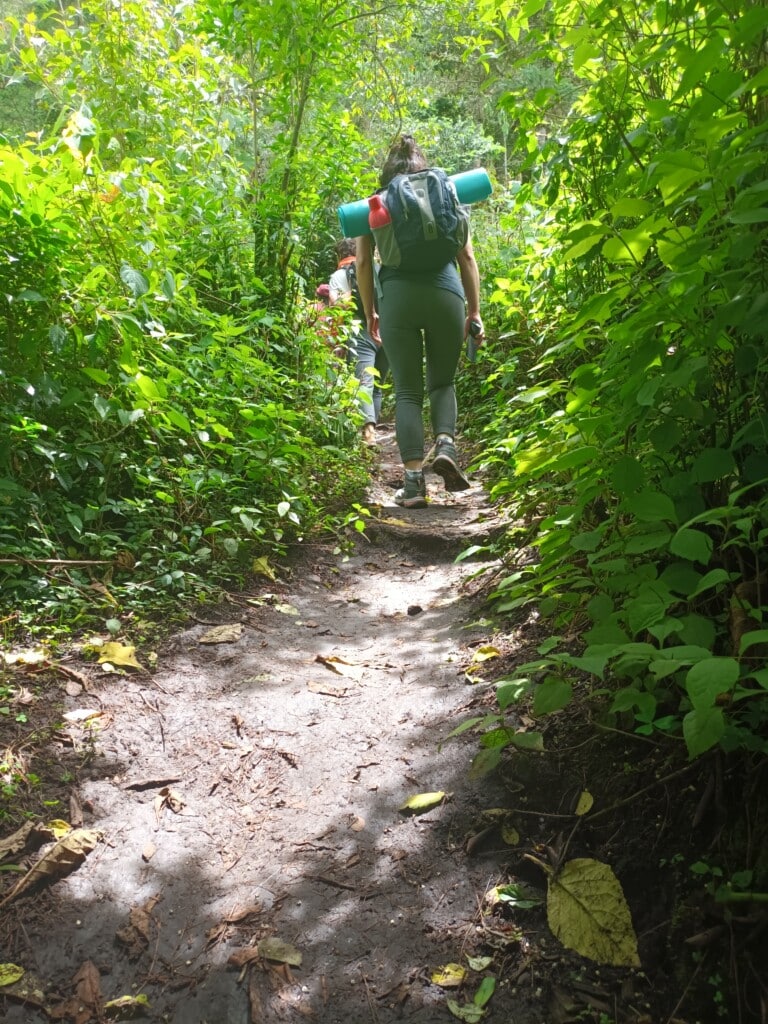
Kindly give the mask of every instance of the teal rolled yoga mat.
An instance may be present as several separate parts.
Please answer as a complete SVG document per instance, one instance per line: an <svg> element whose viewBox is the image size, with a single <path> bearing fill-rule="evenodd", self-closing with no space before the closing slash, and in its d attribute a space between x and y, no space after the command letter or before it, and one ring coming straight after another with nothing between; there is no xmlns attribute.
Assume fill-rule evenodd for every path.
<svg viewBox="0 0 768 1024"><path fill-rule="evenodd" d="M464 206L486 199L492 192L492 186L487 171L483 168L477 168L450 176L455 186L459 200ZM368 221L369 209L368 198L341 205L337 211L343 237L351 238L370 233Z"/></svg>

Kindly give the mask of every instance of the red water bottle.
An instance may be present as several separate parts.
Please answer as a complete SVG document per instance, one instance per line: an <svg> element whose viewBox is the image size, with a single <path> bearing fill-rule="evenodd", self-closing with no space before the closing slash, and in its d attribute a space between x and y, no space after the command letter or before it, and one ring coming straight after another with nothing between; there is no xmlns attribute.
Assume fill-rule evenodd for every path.
<svg viewBox="0 0 768 1024"><path fill-rule="evenodd" d="M391 222L391 216L380 195L378 193L368 198L369 210L369 227L373 230L384 227Z"/></svg>

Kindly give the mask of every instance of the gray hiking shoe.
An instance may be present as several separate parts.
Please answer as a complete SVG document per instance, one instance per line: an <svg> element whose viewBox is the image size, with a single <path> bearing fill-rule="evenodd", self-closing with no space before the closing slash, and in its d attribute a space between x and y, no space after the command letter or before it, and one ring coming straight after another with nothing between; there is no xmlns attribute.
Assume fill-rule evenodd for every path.
<svg viewBox="0 0 768 1024"><path fill-rule="evenodd" d="M432 470L443 478L446 491L452 492L463 491L471 487L470 482L459 467L456 449L452 442L440 439L435 446L435 454L432 464Z"/></svg>
<svg viewBox="0 0 768 1024"><path fill-rule="evenodd" d="M419 470L405 470L404 486L395 493L395 504L408 508L427 508L426 487L423 472Z"/></svg>

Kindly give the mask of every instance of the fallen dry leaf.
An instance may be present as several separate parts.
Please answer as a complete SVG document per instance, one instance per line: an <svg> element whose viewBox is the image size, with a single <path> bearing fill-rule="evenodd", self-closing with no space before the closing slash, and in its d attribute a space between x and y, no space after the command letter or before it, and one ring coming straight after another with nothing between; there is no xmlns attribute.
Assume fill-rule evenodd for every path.
<svg viewBox="0 0 768 1024"><path fill-rule="evenodd" d="M77 828L82 826L84 821L83 810L80 800L77 794L72 792L69 797L70 821L73 828Z"/></svg>
<svg viewBox="0 0 768 1024"><path fill-rule="evenodd" d="M261 913L263 908L257 903L250 905L236 908L223 920L228 924L236 924L241 922L254 915Z"/></svg>
<svg viewBox="0 0 768 1024"><path fill-rule="evenodd" d="M130 958L136 958L142 954L149 944L153 925L152 911L162 898L161 894L156 894L148 899L141 907L135 907L130 910L128 924L117 931L116 936L117 941L128 948Z"/></svg>
<svg viewBox="0 0 768 1024"><path fill-rule="evenodd" d="M49 834L49 838L55 840L60 839L69 834L73 831L72 826L67 822L61 819L54 819L46 823L43 827Z"/></svg>
<svg viewBox="0 0 768 1024"><path fill-rule="evenodd" d="M4 839L0 840L0 862L9 857L13 857L26 849L29 840L35 829L35 823L31 822L27 822L16 831Z"/></svg>
<svg viewBox="0 0 768 1024"><path fill-rule="evenodd" d="M300 967L302 962L302 954L292 945L276 937L267 937L260 940L258 944L258 951L265 959L274 961L292 966Z"/></svg>
<svg viewBox="0 0 768 1024"><path fill-rule="evenodd" d="M286 603L277 603L273 605L274 609L282 614L293 616L298 616L299 612L293 605Z"/></svg>
<svg viewBox="0 0 768 1024"><path fill-rule="evenodd" d="M81 724L89 721L102 715L102 711L98 709L76 709L63 714L62 719L73 724Z"/></svg>
<svg viewBox="0 0 768 1024"><path fill-rule="evenodd" d="M430 979L432 983L443 988L456 988L461 986L467 978L468 972L462 965L455 963L449 963L432 972Z"/></svg>
<svg viewBox="0 0 768 1024"><path fill-rule="evenodd" d="M154 808L157 820L159 825L161 820L163 811L166 807L174 813L180 813L186 804L182 796L175 790L166 786L161 789L154 801Z"/></svg>
<svg viewBox="0 0 768 1024"><path fill-rule="evenodd" d="M229 927L225 922L221 922L206 931L205 935L206 941L206 950L225 940Z"/></svg>
<svg viewBox="0 0 768 1024"><path fill-rule="evenodd" d="M87 1012L88 1016L83 1016L83 1021L88 1020L90 1016L98 1017L101 1007L102 998L100 987L100 974L98 969L92 961L85 961L81 966L73 979L76 1000L81 1004L83 1015Z"/></svg>
<svg viewBox="0 0 768 1024"><path fill-rule="evenodd" d="M575 815L582 816L590 811L594 803L594 798L590 792L585 790L580 795L575 812Z"/></svg>
<svg viewBox="0 0 768 1024"><path fill-rule="evenodd" d="M329 685L320 683L310 680L307 685L309 691L317 694L330 696L337 698L342 698L348 695L348 687L333 687Z"/></svg>
<svg viewBox="0 0 768 1024"><path fill-rule="evenodd" d="M231 966L237 967L239 969L261 959L261 955L257 947L244 947L233 951L230 955L227 962Z"/></svg>
<svg viewBox="0 0 768 1024"><path fill-rule="evenodd" d="M239 640L243 632L243 625L240 623L233 623L220 625L209 630L198 639L198 643L203 644L215 644L233 642Z"/></svg>
<svg viewBox="0 0 768 1024"><path fill-rule="evenodd" d="M28 666L34 666L43 664L48 661L49 655L43 649L35 650L28 649L14 652L4 652L0 653L0 658L9 666L18 664Z"/></svg>
<svg viewBox="0 0 768 1024"><path fill-rule="evenodd" d="M315 660L336 673L359 682L362 678L364 670L362 666L347 661L343 658L333 655L324 656L318 654Z"/></svg>
<svg viewBox="0 0 768 1024"><path fill-rule="evenodd" d="M563 945L600 964L641 967L631 914L620 883L610 866L590 858L574 858L548 877L547 916L549 927Z"/></svg>
<svg viewBox="0 0 768 1024"><path fill-rule="evenodd" d="M40 884L52 883L68 875L82 864L87 856L95 847L100 835L96 830L76 829L56 842L43 856L18 882L0 903L0 908Z"/></svg>

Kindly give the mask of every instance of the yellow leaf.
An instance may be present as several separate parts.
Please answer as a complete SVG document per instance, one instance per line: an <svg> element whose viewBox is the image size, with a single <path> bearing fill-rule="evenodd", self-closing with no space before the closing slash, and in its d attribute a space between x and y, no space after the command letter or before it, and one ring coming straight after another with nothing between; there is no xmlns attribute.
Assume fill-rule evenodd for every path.
<svg viewBox="0 0 768 1024"><path fill-rule="evenodd" d="M520 836L517 830L513 827L509 825L504 825L501 830L501 837L505 844L512 846L517 846L520 841Z"/></svg>
<svg viewBox="0 0 768 1024"><path fill-rule="evenodd" d="M105 1018L113 1020L128 1019L137 1016L144 1016L150 1005L146 994L140 994L135 996L127 995L116 998L105 1003L103 1009Z"/></svg>
<svg viewBox="0 0 768 1024"><path fill-rule="evenodd" d="M270 565L267 557L265 556L253 559L252 570L255 573L266 577L273 581L276 581L277 577L275 572Z"/></svg>
<svg viewBox="0 0 768 1024"><path fill-rule="evenodd" d="M454 963L450 963L439 968L431 974L431 982L436 985L445 988L459 987L466 980L467 974L466 969L461 965Z"/></svg>
<svg viewBox="0 0 768 1024"><path fill-rule="evenodd" d="M444 791L436 791L414 795L409 798L405 802L399 809L401 812L415 814L424 813L441 804L445 798L446 795Z"/></svg>
<svg viewBox="0 0 768 1024"><path fill-rule="evenodd" d="M275 610L282 614L294 616L298 616L299 614L298 610L292 605L288 603L277 603L273 606Z"/></svg>
<svg viewBox="0 0 768 1024"><path fill-rule="evenodd" d="M566 863L560 871L548 880L547 912L549 927L564 946L598 963L621 967L641 967L637 947L637 941L628 907L620 883L609 866L589 858L578 858Z"/></svg>
<svg viewBox="0 0 768 1024"><path fill-rule="evenodd" d="M72 831L72 826L65 821L59 819L55 819L47 823L47 827L51 832L55 839L59 839L68 834Z"/></svg>
<svg viewBox="0 0 768 1024"><path fill-rule="evenodd" d="M594 799L590 793L585 790L581 794L575 811L576 815L581 816L587 813L592 808L594 801Z"/></svg>
<svg viewBox="0 0 768 1024"><path fill-rule="evenodd" d="M14 984L24 976L25 972L24 968L8 963L0 964L0 986L6 986Z"/></svg>
<svg viewBox="0 0 768 1024"><path fill-rule="evenodd" d="M473 654L472 661L476 663L482 662L500 656L501 652L495 647L491 645L483 645L476 649Z"/></svg>
<svg viewBox="0 0 768 1024"><path fill-rule="evenodd" d="M136 668L141 671L145 671L142 665L138 663L135 657L135 645L126 645L116 642L106 642L101 648L101 652L98 660L100 664L108 663L115 666Z"/></svg>

